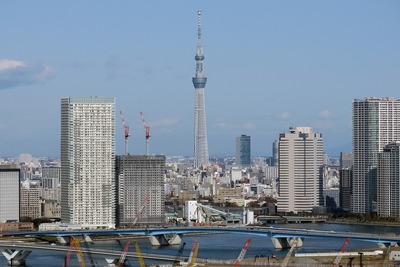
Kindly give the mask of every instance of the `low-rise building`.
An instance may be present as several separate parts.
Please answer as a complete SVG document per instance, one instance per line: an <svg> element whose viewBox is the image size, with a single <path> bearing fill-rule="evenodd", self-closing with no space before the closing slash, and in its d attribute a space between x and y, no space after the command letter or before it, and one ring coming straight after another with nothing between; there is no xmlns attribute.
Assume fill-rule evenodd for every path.
<svg viewBox="0 0 400 267"><path fill-rule="evenodd" d="M6 232L23 231L32 231L34 230L34 226L32 222L3 222L5 223L0 223L0 232Z"/></svg>

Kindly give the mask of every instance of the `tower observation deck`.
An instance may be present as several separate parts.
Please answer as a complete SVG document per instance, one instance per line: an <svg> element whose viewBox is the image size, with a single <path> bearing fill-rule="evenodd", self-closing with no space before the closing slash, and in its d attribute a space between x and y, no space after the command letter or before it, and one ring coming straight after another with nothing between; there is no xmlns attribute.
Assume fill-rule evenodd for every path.
<svg viewBox="0 0 400 267"><path fill-rule="evenodd" d="M195 57L196 63L196 72L195 77L192 78L192 81L195 88L195 98L194 121L194 164L194 168L199 168L209 163L208 145L207 138L206 120L205 105L205 101L204 90L207 80L208 79L204 76L203 67L203 62L204 58L202 45L201 42L201 11L198 11L198 39L197 52Z"/></svg>

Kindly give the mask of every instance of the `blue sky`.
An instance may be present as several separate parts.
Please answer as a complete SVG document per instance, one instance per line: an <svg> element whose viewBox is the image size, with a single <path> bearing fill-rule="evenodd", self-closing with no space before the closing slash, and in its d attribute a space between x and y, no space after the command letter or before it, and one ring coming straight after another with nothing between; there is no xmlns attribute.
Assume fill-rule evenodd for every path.
<svg viewBox="0 0 400 267"><path fill-rule="evenodd" d="M194 90L191 80L195 73L195 57L197 41L197 10L203 10L202 25L205 75L209 78L205 89L209 155L233 155L235 150L235 138L243 133L252 137L252 155L272 155L272 142L291 126L308 126L323 134L325 150L330 154L351 150L351 107L353 99L362 99L367 96L400 98L400 1L236 1L230 0L175 1L0 1L0 156L15 156L21 153L28 153L38 156L58 156L60 152L60 98L66 96L112 96L116 98L116 154L124 154L123 128L118 112L122 111L132 134L129 140L129 153L134 154L145 154L145 135L140 116L141 111L151 128L150 154L193 155L193 124Z"/></svg>

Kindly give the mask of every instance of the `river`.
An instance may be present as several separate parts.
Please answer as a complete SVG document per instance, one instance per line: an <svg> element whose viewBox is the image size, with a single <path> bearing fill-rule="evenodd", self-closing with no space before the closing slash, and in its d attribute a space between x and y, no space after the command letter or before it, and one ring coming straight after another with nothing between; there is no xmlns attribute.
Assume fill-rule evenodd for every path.
<svg viewBox="0 0 400 267"><path fill-rule="evenodd" d="M213 234L209 235L198 235L199 249L198 258L221 259L232 259L237 258L243 246L248 238L251 238L251 242L247 252L244 258L253 258L257 256L264 255L267 257L272 255L283 256L287 253L287 250L278 250L274 249L270 238L237 234ZM347 231L352 232L383 234L400 234L400 226L358 225L323 223L318 224L272 224L275 227L309 229L316 230L331 230L341 232ZM295 250L298 252L307 253L312 252L339 251L345 240L344 238L333 238L328 241L320 238L306 238L302 248ZM56 266L62 267L66 253L60 253L41 251L34 251L28 257L26 266L31 267ZM148 239L137 239L142 253L156 253L172 255L176 255L179 249L179 246L152 247ZM110 250L121 252L126 241L122 241L122 246L115 241L105 241L97 242L91 246L99 248L106 248ZM377 248L377 244L369 242L350 240L346 250L353 250L371 248ZM195 236L186 235L182 237L182 242L186 242L186 247L181 256L188 256ZM105 259L100 257L94 257L95 264L102 267L107 265ZM72 253L69 266L79 266L75 252ZM0 255L0 266L7 266L7 262L4 256ZM130 260L130 265L139 266L138 260ZM132 241L129 250L134 252L134 246ZM145 260L147 265L157 262ZM89 260L87 260L87 266L89 266Z"/></svg>

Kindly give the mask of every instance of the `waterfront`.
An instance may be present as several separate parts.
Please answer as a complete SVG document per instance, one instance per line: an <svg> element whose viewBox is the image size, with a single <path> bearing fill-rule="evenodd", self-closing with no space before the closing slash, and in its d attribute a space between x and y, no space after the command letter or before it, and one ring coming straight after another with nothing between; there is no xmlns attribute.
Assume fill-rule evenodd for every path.
<svg viewBox="0 0 400 267"><path fill-rule="evenodd" d="M197 239L200 244L198 258L219 259L235 259L239 254L244 244L248 238L252 239L245 258L253 258L263 255L270 258L273 254L279 257L285 256L288 250L277 250L273 248L270 238L255 236L250 236L235 234L216 234L214 235L198 235ZM318 224L274 224L270 226L278 227L306 229L345 232L357 232L396 235L400 235L400 227L392 226L366 225L353 225L341 224L322 223ZM319 238L306 238L303 247L295 250L293 254L297 252L303 253L339 251L344 242L344 238L333 238L328 240ZM27 267L52 266L62 266L66 253L44 252L34 251L27 259ZM155 253L171 255L176 255L180 246L152 247L147 238L137 239L142 253ZM121 252L126 241L121 241L121 244L113 240L107 241L95 242L92 246L96 248L106 248L113 251ZM377 248L377 244L361 241L350 240L346 250L371 249ZM187 235L182 237L182 242L186 242L186 246L182 256L186 257L189 255L194 237ZM98 257L94 257L95 266L104 266L107 264L104 258ZM69 266L79 266L76 255L72 254ZM0 262L0 266L7 266L5 257L1 255ZM137 259L129 260L131 265L135 266L139 265ZM128 251L134 251L133 242ZM146 264L157 263L146 260Z"/></svg>

